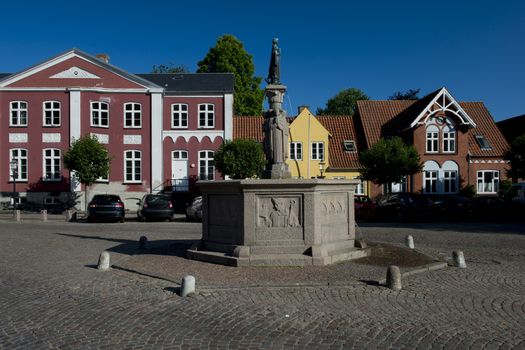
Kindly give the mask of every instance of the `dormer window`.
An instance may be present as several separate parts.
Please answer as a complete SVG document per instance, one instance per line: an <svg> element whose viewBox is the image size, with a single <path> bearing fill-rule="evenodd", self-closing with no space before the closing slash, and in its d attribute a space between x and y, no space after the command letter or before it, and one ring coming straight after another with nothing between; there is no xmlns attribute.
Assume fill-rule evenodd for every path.
<svg viewBox="0 0 525 350"><path fill-rule="evenodd" d="M476 140L482 150L492 150L492 148L490 144L484 135L475 135Z"/></svg>
<svg viewBox="0 0 525 350"><path fill-rule="evenodd" d="M343 143L344 150L347 152L356 152L356 148L355 141L351 140L344 140Z"/></svg>

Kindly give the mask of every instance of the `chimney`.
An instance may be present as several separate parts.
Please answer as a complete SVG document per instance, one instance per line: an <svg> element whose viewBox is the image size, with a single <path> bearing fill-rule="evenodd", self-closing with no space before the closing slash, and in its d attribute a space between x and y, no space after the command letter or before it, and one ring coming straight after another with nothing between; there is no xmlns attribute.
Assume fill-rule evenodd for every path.
<svg viewBox="0 0 525 350"><path fill-rule="evenodd" d="M108 64L110 59L109 55L108 55L104 53L100 53L102 54L97 54L96 57L100 60L107 64Z"/></svg>
<svg viewBox="0 0 525 350"><path fill-rule="evenodd" d="M298 108L298 114L299 114L305 109L309 109L309 106L305 105L300 105Z"/></svg>

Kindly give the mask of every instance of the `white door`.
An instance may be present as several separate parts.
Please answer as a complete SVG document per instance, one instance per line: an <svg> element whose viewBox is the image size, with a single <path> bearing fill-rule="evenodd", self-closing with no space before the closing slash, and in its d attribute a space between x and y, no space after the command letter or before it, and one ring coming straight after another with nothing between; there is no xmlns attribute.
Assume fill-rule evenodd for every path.
<svg viewBox="0 0 525 350"><path fill-rule="evenodd" d="M173 191L187 192L189 189L188 166L188 155L186 151L172 151L172 181Z"/></svg>

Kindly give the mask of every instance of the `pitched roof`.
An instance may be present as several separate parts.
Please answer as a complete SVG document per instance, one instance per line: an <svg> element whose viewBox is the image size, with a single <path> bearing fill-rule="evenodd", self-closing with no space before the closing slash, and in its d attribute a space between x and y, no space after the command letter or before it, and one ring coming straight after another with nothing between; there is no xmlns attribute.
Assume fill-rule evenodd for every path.
<svg viewBox="0 0 525 350"><path fill-rule="evenodd" d="M318 121L328 130L331 135L329 142L329 169L356 169L360 168L358 153L359 149L359 143L357 139L357 132L354 124L355 119L351 116L317 116ZM353 141L356 143L357 151L352 152L346 151L343 146L343 141Z"/></svg>
<svg viewBox="0 0 525 350"><path fill-rule="evenodd" d="M138 76L156 84L164 88L167 93L175 93L179 94L192 93L204 93L208 94L213 93L234 93L234 73L159 73L157 74L137 74Z"/></svg>
<svg viewBox="0 0 525 350"><path fill-rule="evenodd" d="M259 142L263 142L264 136L263 132L263 128L264 118L261 116L233 116L233 139L249 139L254 140Z"/></svg>
<svg viewBox="0 0 525 350"><path fill-rule="evenodd" d="M513 142L515 138L525 133L525 114L510 118L497 122L496 125L498 126L502 133L506 138L509 143Z"/></svg>

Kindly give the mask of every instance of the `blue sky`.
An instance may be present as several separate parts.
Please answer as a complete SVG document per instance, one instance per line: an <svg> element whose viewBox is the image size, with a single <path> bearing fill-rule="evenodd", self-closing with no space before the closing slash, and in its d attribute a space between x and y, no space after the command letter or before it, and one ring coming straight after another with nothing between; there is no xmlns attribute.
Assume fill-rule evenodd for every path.
<svg viewBox="0 0 525 350"><path fill-rule="evenodd" d="M0 72L16 72L74 47L91 54L108 53L113 64L134 73L148 73L155 64L169 63L182 64L194 72L199 62L222 34L232 34L239 38L253 57L257 75L266 78L273 36L278 37L282 51L281 81L288 86L287 108L289 114L295 114L298 105L310 105L312 112L341 90L350 87L360 88L373 99L386 99L396 91L419 87L424 95L444 86L460 101L483 101L497 121L525 113L525 0L506 1L353 1L349 0L257 1L242 0L202 1L97 1L83 2L51 1L11 1L2 3L2 20L0 24Z"/></svg>

